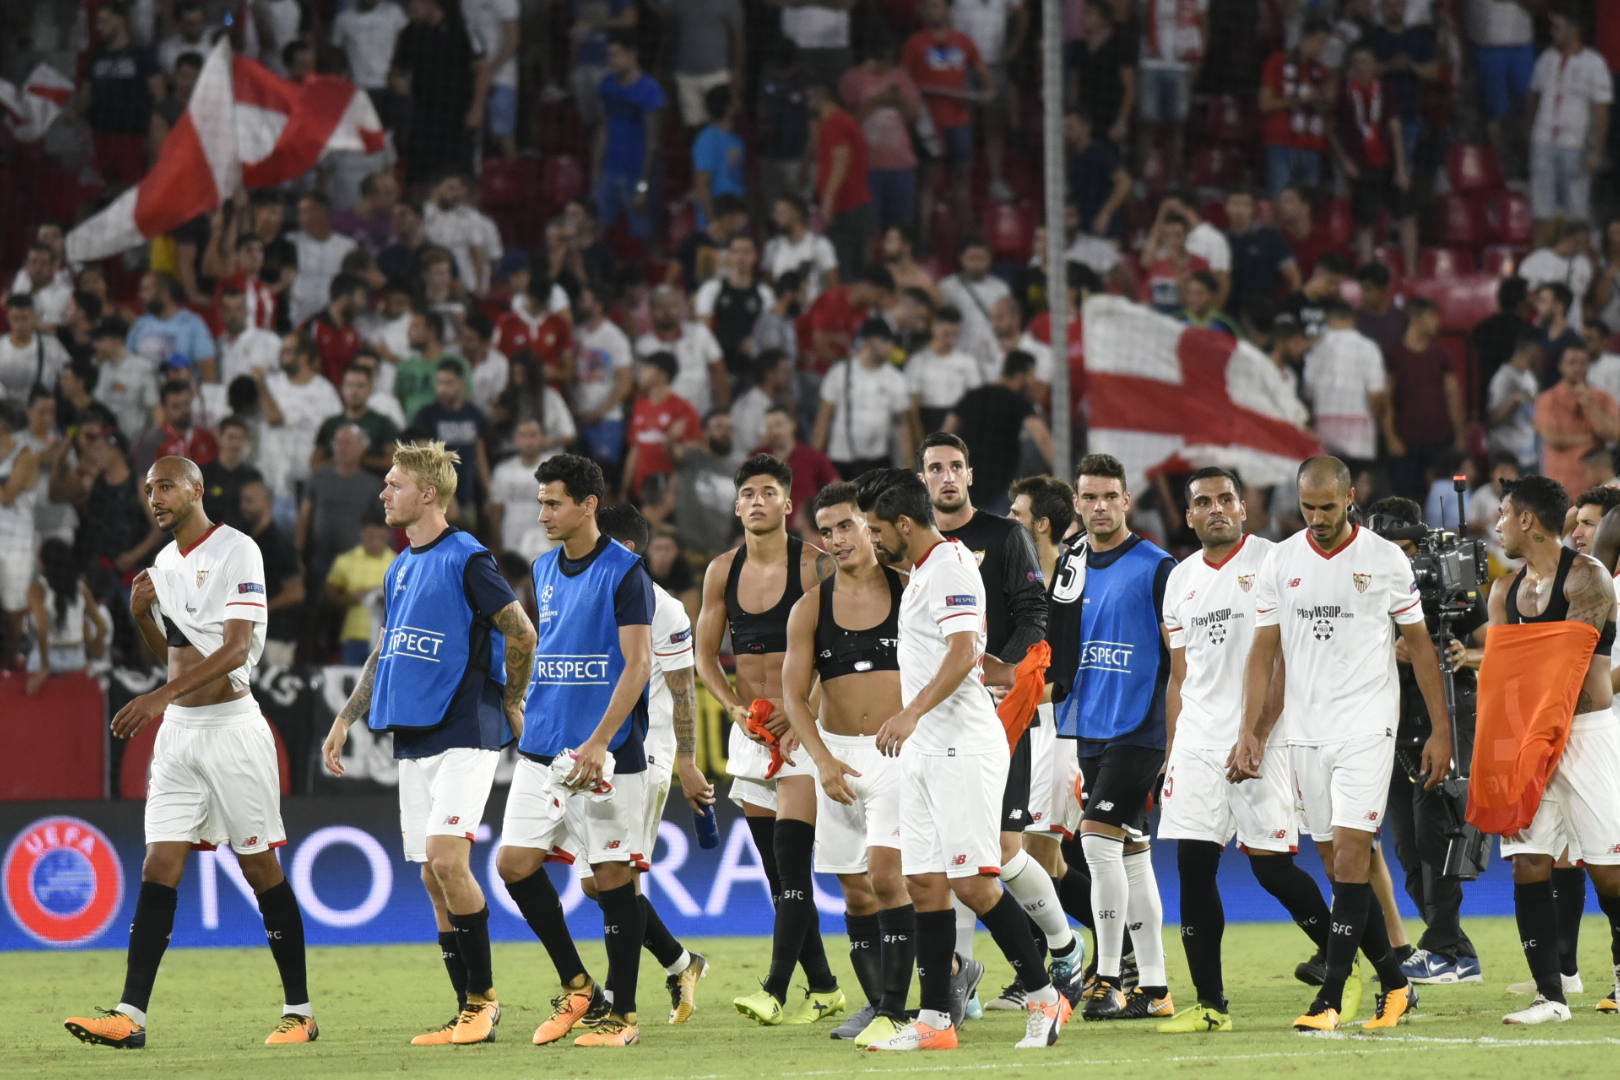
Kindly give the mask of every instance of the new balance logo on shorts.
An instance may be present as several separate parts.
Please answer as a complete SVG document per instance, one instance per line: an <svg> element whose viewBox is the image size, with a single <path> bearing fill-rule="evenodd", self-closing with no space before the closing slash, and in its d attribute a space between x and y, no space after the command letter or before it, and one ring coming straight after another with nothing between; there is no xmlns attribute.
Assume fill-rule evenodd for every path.
<svg viewBox="0 0 1620 1080"><path fill-rule="evenodd" d="M1114 802L1103 800L1098 802L1097 807L1099 811L1111 811L1114 807Z"/></svg>
<svg viewBox="0 0 1620 1080"><path fill-rule="evenodd" d="M605 846L605 850L616 850L621 846L622 841L618 840L610 840Z"/></svg>
<svg viewBox="0 0 1620 1080"><path fill-rule="evenodd" d="M1367 821L1377 821L1379 817L1379 811L1368 811L1365 816Z"/></svg>
<svg viewBox="0 0 1620 1080"><path fill-rule="evenodd" d="M1014 820L1020 819L1023 815L1023 811L1019 809L1013 809L1008 816Z"/></svg>
<svg viewBox="0 0 1620 1080"><path fill-rule="evenodd" d="M459 815L455 815L446 817L444 824L453 826L458 825L460 820Z"/></svg>
<svg viewBox="0 0 1620 1080"><path fill-rule="evenodd" d="M967 854L958 854L952 860L952 864L958 866L966 865L967 860Z"/></svg>
<svg viewBox="0 0 1620 1080"><path fill-rule="evenodd" d="M243 843L243 846L247 846L249 847L254 846L258 843L259 839L256 835L247 838Z"/></svg>

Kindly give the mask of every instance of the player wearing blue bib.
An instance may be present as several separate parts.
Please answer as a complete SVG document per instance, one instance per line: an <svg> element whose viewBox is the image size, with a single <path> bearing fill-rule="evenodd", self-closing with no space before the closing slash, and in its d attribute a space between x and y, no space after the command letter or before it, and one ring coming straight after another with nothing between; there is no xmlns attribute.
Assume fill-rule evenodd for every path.
<svg viewBox="0 0 1620 1080"><path fill-rule="evenodd" d="M351 725L367 716L373 731L392 731L398 774L405 859L424 864L422 879L434 904L444 962L460 1004L455 1020L413 1039L413 1045L492 1042L501 1013L493 985L486 899L470 868L471 847L489 795L500 750L524 729L524 702L534 659L535 631L486 547L446 522L444 513L456 491L458 456L436 441L398 446L381 496L390 526L404 527L411 546L392 563L384 583L385 631L325 742L324 759L333 775L344 775L342 752Z"/></svg>
<svg viewBox="0 0 1620 1080"><path fill-rule="evenodd" d="M534 1033L538 1046L557 1041L588 1015L595 1021L574 1043L584 1046L628 1046L639 1041L636 990L647 917L637 893L636 870L648 866L642 815L647 768L648 685L652 670L653 582L639 556L600 533L595 516L606 491L602 471L593 461L565 453L542 463L538 469L540 517L550 539L561 544L534 563L538 644L518 762L507 803L497 867L509 893L549 953L563 985L550 1017ZM573 942L556 891L544 869L545 861L574 862L582 856L591 867L604 920L604 940L613 981L605 990L588 975Z"/></svg>

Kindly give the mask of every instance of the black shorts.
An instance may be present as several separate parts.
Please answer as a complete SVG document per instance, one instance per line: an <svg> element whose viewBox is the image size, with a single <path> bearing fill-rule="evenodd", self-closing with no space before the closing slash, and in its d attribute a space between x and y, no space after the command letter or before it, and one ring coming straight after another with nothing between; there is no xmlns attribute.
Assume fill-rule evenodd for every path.
<svg viewBox="0 0 1620 1080"><path fill-rule="evenodd" d="M1148 802L1155 789L1167 756L1165 750L1131 745L1110 745L1098 756L1078 758L1083 780L1083 819L1124 829L1134 834L1133 839L1148 839Z"/></svg>
<svg viewBox="0 0 1620 1080"><path fill-rule="evenodd" d="M1032 752L1027 730L1011 754L1007 779L1004 791L1001 820L1001 831L1021 833L1030 822L1029 805L1032 763Z"/></svg>
<svg viewBox="0 0 1620 1080"><path fill-rule="evenodd" d="M1398 221L1408 216L1408 193L1402 190L1395 184L1393 166L1380 169L1363 169L1359 178L1351 182L1351 202L1354 219L1357 226L1363 228L1372 228L1377 225L1380 207L1387 207L1393 220Z"/></svg>

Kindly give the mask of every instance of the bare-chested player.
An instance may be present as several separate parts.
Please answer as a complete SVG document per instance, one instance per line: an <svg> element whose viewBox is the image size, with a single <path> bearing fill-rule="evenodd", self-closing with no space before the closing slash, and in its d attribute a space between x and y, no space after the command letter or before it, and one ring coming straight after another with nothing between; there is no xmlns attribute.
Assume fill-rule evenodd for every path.
<svg viewBox="0 0 1620 1080"><path fill-rule="evenodd" d="M715 558L707 568L696 636L696 665L700 677L729 713L733 726L728 744L731 799L742 806L777 908L771 970L762 993L735 999L736 1009L764 1024L809 1023L844 1010L845 998L827 964L814 897L812 870L818 782L807 754L770 776L771 749L747 731L752 702L764 698L776 707L767 724L790 756L794 739L782 703L782 666L786 651L788 614L806 590L834 571L831 557L788 532L792 471L778 459L761 453L747 460L735 473L736 513L745 527L744 545ZM793 968L802 963L809 985L799 1009L786 1009ZM736 666L735 689L719 663L721 643L729 627Z"/></svg>
<svg viewBox="0 0 1620 1080"><path fill-rule="evenodd" d="M812 505L812 516L838 569L831 578L806 590L789 615L787 652L782 673L785 708L800 746L798 754L814 761L822 783L816 827L817 870L838 875L844 894L852 964L867 1000L864 1007L832 1033L834 1038L854 1039L858 1048L891 1036L908 1021L906 1005L916 953L916 917L902 873L898 819L899 773L897 762L880 754L874 737L884 720L902 707L898 652L898 614L905 581L899 572L879 563L853 483L836 482L821 490ZM819 716L809 701L818 679L821 686Z"/></svg>

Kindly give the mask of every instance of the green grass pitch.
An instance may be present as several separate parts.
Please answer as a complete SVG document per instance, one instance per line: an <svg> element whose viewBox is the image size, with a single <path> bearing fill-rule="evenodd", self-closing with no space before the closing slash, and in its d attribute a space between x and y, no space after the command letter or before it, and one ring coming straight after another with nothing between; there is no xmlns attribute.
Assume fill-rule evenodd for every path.
<svg viewBox="0 0 1620 1080"><path fill-rule="evenodd" d="M699 1010L685 1027L667 1027L662 972L647 958L642 971L643 1043L621 1051L531 1045L530 1038L556 988L539 943L495 946L495 969L505 1014L495 1046L412 1048L409 1037L447 1019L454 1002L432 941L416 946L325 948L311 952L311 985L323 1035L315 1045L273 1048L260 1045L279 1015L279 985L266 950L174 950L166 957L154 998L148 1049L129 1053L76 1043L61 1027L62 1018L115 1004L124 966L121 952L0 954L0 1077L144 1078L195 1077L288 1080L392 1076L497 1079L611 1078L615 1080L724 1080L932 1074L1006 1078L1076 1076L1089 1069L1114 1067L1108 1076L1181 1074L1212 1078L1268 1076L1336 1077L1614 1077L1620 1057L1620 1018L1595 1014L1593 1006L1609 990L1609 935L1602 919L1586 919L1581 963L1588 992L1571 1000L1576 1019L1567 1024L1519 1030L1501 1025L1501 1014L1529 1000L1504 994L1506 984L1526 976L1511 920L1470 920L1467 927L1483 953L1485 984L1423 988L1420 1013L1394 1032L1307 1037L1292 1033L1289 1022L1309 1004L1312 992L1292 978L1293 965L1308 953L1303 936L1287 924L1233 925L1226 936L1227 982L1237 1029L1228 1035L1162 1036L1146 1021L1106 1024L1071 1023L1055 1048L1015 1052L1024 1018L1003 1012L967 1025L956 1053L878 1055L829 1040L830 1024L764 1030L732 1011L730 999L755 988L768 963L768 941L736 938L691 941L714 965L699 994ZM975 951L989 966L982 996L992 996L1011 973L982 931ZM1172 990L1185 1005L1193 1002L1174 928L1166 928ZM828 932L827 947L847 992L855 987L843 938ZM585 943L582 953L594 972L606 968L600 943Z"/></svg>

